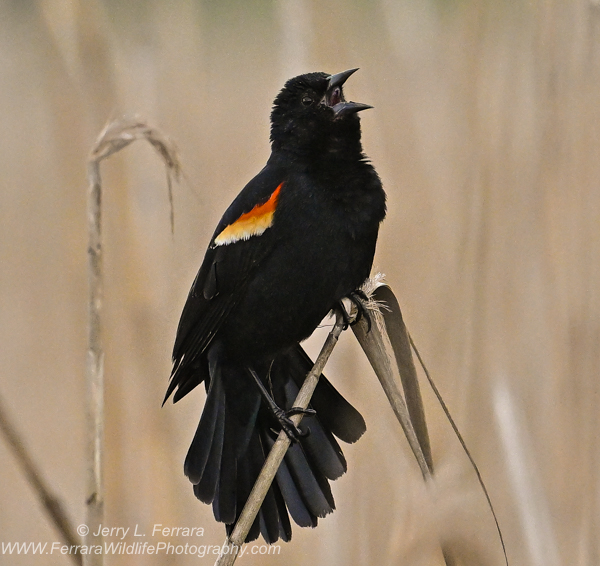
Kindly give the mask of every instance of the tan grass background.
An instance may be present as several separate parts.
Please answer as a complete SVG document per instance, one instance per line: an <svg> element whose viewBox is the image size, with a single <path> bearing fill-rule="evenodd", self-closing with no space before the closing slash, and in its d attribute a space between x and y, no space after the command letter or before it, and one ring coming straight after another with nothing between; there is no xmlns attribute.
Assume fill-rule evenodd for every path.
<svg viewBox="0 0 600 566"><path fill-rule="evenodd" d="M495 503L512 565L600 565L599 393L600 268L600 6L591 0L536 0L521 2L474 0L278 1L2 0L0 12L0 393L52 487L61 495L76 526L84 521L84 374L86 339L86 155L107 119L138 113L170 135L179 147L186 180L175 189L176 235L171 236L164 170L150 147L139 141L104 165L106 404L106 524L145 531L149 542L221 544L225 534L208 507L196 501L181 466L199 415L204 393L197 392L174 407L159 408L169 375L169 357L180 310L214 226L226 206L268 157L268 116L272 100L286 78L303 71L362 68L348 83L347 96L376 107L363 115L364 146L382 176L388 194L389 216L382 230L376 264L399 295L406 321L475 457ZM315 530L297 530L279 557L243 557L244 564L440 565L439 537L449 540L464 564L502 564L501 550L476 480L429 391L425 396L439 479L437 489L424 489L417 468L377 382L349 332L335 351L326 373L365 415L369 433L347 451L349 473L333 485L338 509ZM59 541L4 443L0 441L0 541ZM108 565L213 564L212 556L107 556ZM202 539L150 536L154 525L206 528ZM0 556L0 564L68 565L67 557Z"/></svg>

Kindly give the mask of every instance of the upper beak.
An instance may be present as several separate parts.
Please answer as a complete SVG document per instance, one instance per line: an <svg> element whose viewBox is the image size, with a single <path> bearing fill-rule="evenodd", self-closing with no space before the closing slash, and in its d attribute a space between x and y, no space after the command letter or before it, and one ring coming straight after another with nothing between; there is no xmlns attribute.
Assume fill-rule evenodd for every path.
<svg viewBox="0 0 600 566"><path fill-rule="evenodd" d="M328 91L338 86L342 86L350 76L358 70L358 67L353 69L347 70L330 76L329 80Z"/></svg>
<svg viewBox="0 0 600 566"><path fill-rule="evenodd" d="M372 106L365 104L353 102L346 102L341 96L338 102L334 99L333 92L337 87L341 87L352 74L359 69L355 68L338 73L330 76L326 96L326 100L334 111L335 118L355 113L367 109L373 108Z"/></svg>

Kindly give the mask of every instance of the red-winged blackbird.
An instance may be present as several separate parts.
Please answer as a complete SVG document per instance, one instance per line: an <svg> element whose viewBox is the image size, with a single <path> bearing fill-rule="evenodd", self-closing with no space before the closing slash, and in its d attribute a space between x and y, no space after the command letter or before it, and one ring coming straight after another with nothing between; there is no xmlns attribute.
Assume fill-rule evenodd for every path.
<svg viewBox="0 0 600 566"><path fill-rule="evenodd" d="M271 116L272 153L264 169L248 183L226 211L216 229L181 316L173 352L174 367L165 400L175 391L175 403L203 381L208 393L200 422L185 461L184 471L194 486L195 497L212 505L216 520L226 523L229 532L240 513L278 432L283 428L294 439L246 540L254 540L260 533L268 543L292 538L288 513L299 526L311 526L335 508L329 482L346 472L346 461L334 436L348 443L356 441L366 429L363 418L322 375L310 405L317 412L306 416L303 432L295 428L287 416L312 362L300 345L346 296L360 303L359 287L370 274L379 226L385 215L385 196L379 177L362 152L358 112L371 106L345 101L341 87L355 69L331 76L324 73L305 74L289 80L275 100Z"/></svg>

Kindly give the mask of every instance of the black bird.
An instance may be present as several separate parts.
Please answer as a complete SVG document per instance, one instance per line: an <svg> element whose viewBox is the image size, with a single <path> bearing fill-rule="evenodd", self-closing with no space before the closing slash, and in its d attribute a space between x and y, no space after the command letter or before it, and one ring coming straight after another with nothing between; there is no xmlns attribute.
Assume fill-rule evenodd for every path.
<svg viewBox="0 0 600 566"><path fill-rule="evenodd" d="M361 416L322 375L301 430L296 429L289 419L294 399L313 364L300 345L331 310L340 308L342 299L348 297L361 306L361 294L357 291L368 276L372 266L379 226L385 215L385 195L379 177L362 151L359 112L371 106L345 101L342 86L355 69L336 74L310 73L290 79L276 98L271 116L271 155L264 169L245 186L218 223L183 310L173 350L174 365L165 400L174 392L174 403L204 381L207 396L200 422L183 466L198 499L212 504L216 520L226 523L228 534L239 515L269 451L282 427L294 439L246 540L253 540L261 534L268 543L292 538L288 510L297 525L316 527L318 518L330 513L335 507L329 483L346 472L346 461L335 437L351 444L367 429Z"/></svg>

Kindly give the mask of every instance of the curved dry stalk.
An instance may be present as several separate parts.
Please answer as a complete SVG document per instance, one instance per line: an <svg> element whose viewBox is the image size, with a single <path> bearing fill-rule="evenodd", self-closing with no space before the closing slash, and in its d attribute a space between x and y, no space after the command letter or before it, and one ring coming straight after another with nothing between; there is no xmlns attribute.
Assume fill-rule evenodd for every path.
<svg viewBox="0 0 600 566"><path fill-rule="evenodd" d="M80 543L60 501L51 491L43 478L42 473L29 454L21 437L12 423L0 399L0 430L6 438L7 442L30 485L49 516L50 520L62 537L64 542L71 547L77 547ZM82 555L76 552L69 555L77 566L82 565Z"/></svg>
<svg viewBox="0 0 600 566"><path fill-rule="evenodd" d="M103 483L104 393L104 371L103 364L104 356L101 329L101 313L103 293L101 211L102 195L102 185L100 173L100 162L138 139L146 139L158 152L165 164L167 175L167 182L171 207L171 230L174 226L174 219L172 189L172 177L178 179L181 169L176 150L171 142L157 130L148 126L142 119L118 119L110 123L102 131L92 149L88 163L89 192L88 197L88 231L89 235L88 256L89 299L88 308L89 325L88 332L88 352L86 366L88 421L88 488L86 501L87 509L86 523L88 528L88 533L85 538L85 544L89 546L102 544L102 537L93 535L99 531L98 527L103 521L104 506ZM103 554L86 554L84 560L86 566L101 566L103 562Z"/></svg>
<svg viewBox="0 0 600 566"><path fill-rule="evenodd" d="M239 518L230 536L226 539L219 557L214 566L229 566L233 565L263 502L290 444L290 440L285 432L281 431L271 450L257 479ZM333 328L329 334L312 369L306 378L292 406L307 409L321 374L336 344L344 326L343 318L338 314ZM296 414L290 418L296 427L304 415Z"/></svg>
<svg viewBox="0 0 600 566"><path fill-rule="evenodd" d="M137 117L131 118L121 118L107 124L100 134L90 154L88 175L91 189L95 180L100 184L99 164L103 160L124 148L134 141L140 139L145 139L155 148L165 165L167 177L168 199L169 197L171 230L174 231L174 210L172 186L173 179L178 180L181 174L181 167L175 143L157 129L150 126L143 120Z"/></svg>

